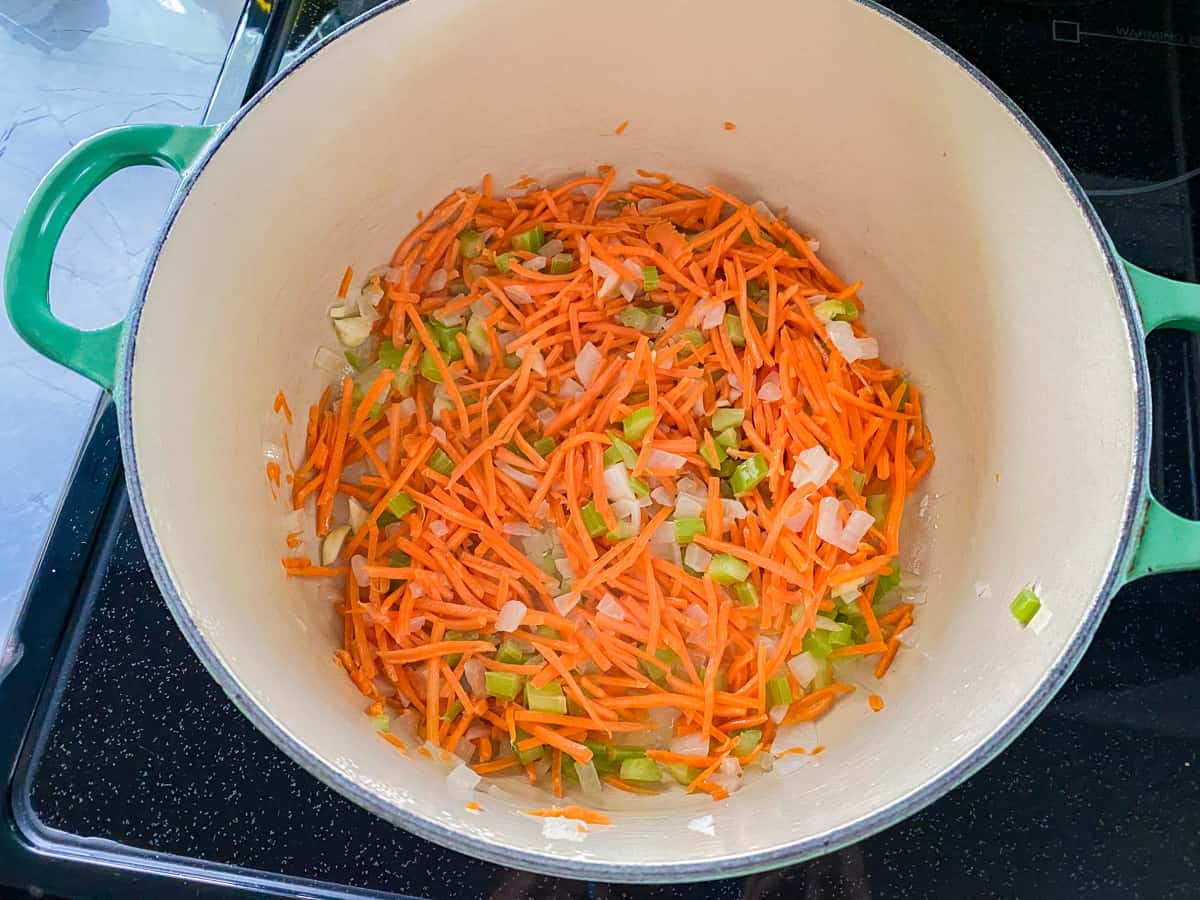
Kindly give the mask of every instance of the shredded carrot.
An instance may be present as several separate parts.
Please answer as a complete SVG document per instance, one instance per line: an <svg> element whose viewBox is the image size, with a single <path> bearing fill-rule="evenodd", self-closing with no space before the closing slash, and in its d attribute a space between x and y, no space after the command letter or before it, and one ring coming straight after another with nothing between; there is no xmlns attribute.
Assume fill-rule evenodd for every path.
<svg viewBox="0 0 1200 900"><path fill-rule="evenodd" d="M615 128L615 133L619 135L625 131L629 124L629 120L624 120Z"/></svg>
<svg viewBox="0 0 1200 900"><path fill-rule="evenodd" d="M725 131L729 131L736 130L736 124L730 121L725 121L723 125Z"/></svg>
<svg viewBox="0 0 1200 900"><path fill-rule="evenodd" d="M553 186L525 175L506 197L492 177L447 195L399 242L385 275L372 274L365 285L377 299L371 340L353 350L360 372L328 386L308 411L302 459L267 462L267 478L305 521L287 530L282 565L287 577L335 579L344 640L335 660L378 716L400 711L419 736L416 752L446 761L462 755L479 775L524 778L569 798L585 777L630 794L658 794L661 786L620 776L611 764L622 744L650 742L640 762L694 767L687 790L726 798L717 770L732 756L745 764L772 750L776 725L820 719L855 688L846 683L802 690L786 662L802 650L819 614L856 625L856 642L831 648L831 658L876 657L875 676L884 677L915 614L911 604L881 605L880 588L896 569L902 513L936 462L920 390L901 369L870 359L846 360L827 332L819 297L854 305L853 335L865 338L863 284L843 281L822 263L808 240L784 221L716 187L696 188L652 171L623 187L610 166ZM887 509L850 552L828 540L817 506L836 499L837 528L855 511L879 512L882 497ZM692 752L674 753L654 734L660 713L675 717L675 734L701 736ZM527 813L608 825L605 815L565 804ZM795 697L779 716L771 682L782 674ZM807 452L818 447L837 470L818 480ZM763 735L747 754L735 749L748 728ZM281 390L272 409L291 425L292 412ZM338 289L342 298L359 289L349 267ZM382 730L383 738L407 755L406 742Z"/></svg>
<svg viewBox="0 0 1200 900"><path fill-rule="evenodd" d="M521 810L527 815L546 818L560 817L574 819L588 824L605 825L613 824L611 819L605 814L576 805L571 805L564 807L555 807L543 809L531 809Z"/></svg>

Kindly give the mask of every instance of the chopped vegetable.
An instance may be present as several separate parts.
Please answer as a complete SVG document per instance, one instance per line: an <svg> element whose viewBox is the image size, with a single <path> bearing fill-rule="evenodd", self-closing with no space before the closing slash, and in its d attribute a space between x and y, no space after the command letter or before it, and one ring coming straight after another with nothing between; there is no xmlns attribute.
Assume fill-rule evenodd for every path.
<svg viewBox="0 0 1200 900"><path fill-rule="evenodd" d="M328 387L288 434L290 461L278 444L268 457L271 490L289 492L285 577L330 579L344 639L335 659L384 729L392 712L434 757L462 756L448 781L470 791L483 776L509 772L562 795L686 790L721 797L772 764L791 723L812 721L842 701L851 664L866 663L882 678L903 645L916 608L897 597L900 522L935 458L920 391L894 363L881 361L857 301L862 285L843 281L817 258L817 245L764 205L647 174L641 185L622 190L607 167L596 175L507 195L487 178L484 190L457 189L421 219L384 267L361 283L348 270L329 318L341 345L313 359Z"/></svg>
<svg viewBox="0 0 1200 900"><path fill-rule="evenodd" d="M1029 588L1023 588L1016 596L1010 605L1010 613L1024 626L1028 625L1041 608L1041 602L1038 596Z"/></svg>

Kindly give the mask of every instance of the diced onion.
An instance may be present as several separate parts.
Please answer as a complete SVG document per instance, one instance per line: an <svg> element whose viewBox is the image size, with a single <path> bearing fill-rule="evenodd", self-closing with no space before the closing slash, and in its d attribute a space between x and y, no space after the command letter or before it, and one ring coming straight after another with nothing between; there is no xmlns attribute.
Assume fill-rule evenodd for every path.
<svg viewBox="0 0 1200 900"><path fill-rule="evenodd" d="M596 768L594 762L590 760L585 764L574 763L579 779L582 794L589 796L596 796L602 793L602 784Z"/></svg>
<svg viewBox="0 0 1200 900"><path fill-rule="evenodd" d="M670 521L665 521L657 528L652 536L651 541L657 543L670 543L676 540L675 527L675 523Z"/></svg>
<svg viewBox="0 0 1200 900"><path fill-rule="evenodd" d="M676 497L675 508L675 518L694 518L701 517L704 512L706 503L697 500L694 496L681 493Z"/></svg>
<svg viewBox="0 0 1200 900"><path fill-rule="evenodd" d="M638 213L643 215L664 204L662 200L655 198L642 198L637 201L636 206Z"/></svg>
<svg viewBox="0 0 1200 900"><path fill-rule="evenodd" d="M748 515L748 511L744 504L735 499L729 499L721 498L723 527L728 528L733 522L745 519Z"/></svg>
<svg viewBox="0 0 1200 900"><path fill-rule="evenodd" d="M532 489L536 489L539 485L538 479L530 473L517 469L509 464L505 463L498 463L497 468L513 481L525 487Z"/></svg>
<svg viewBox="0 0 1200 900"><path fill-rule="evenodd" d="M506 285L503 290L506 296L514 303L520 305L529 305L534 302L532 297L526 288L520 285Z"/></svg>
<svg viewBox="0 0 1200 900"><path fill-rule="evenodd" d="M789 669L801 687L807 688L819 672L819 664L810 652L803 652L789 659L788 664Z"/></svg>
<svg viewBox="0 0 1200 900"><path fill-rule="evenodd" d="M788 713L789 707L786 705L779 705L771 708L768 712L770 719L777 725L781 723Z"/></svg>
<svg viewBox="0 0 1200 900"><path fill-rule="evenodd" d="M528 345L525 345L516 351L516 356L523 361L527 354L533 353L533 362L531 365L532 371L540 376L546 376L547 372L544 357L541 351Z"/></svg>
<svg viewBox="0 0 1200 900"><path fill-rule="evenodd" d="M562 579L567 580L572 580L576 577L574 571L568 559L560 557L554 559L555 567Z"/></svg>
<svg viewBox="0 0 1200 900"><path fill-rule="evenodd" d="M518 521L504 523L501 529L503 533L514 536L521 537L529 537L540 533L525 522Z"/></svg>
<svg viewBox="0 0 1200 900"><path fill-rule="evenodd" d="M610 500L635 499L635 495L629 481L628 472L623 463L619 462L605 468L603 473L605 485Z"/></svg>
<svg viewBox="0 0 1200 900"><path fill-rule="evenodd" d="M777 401L782 399L783 395L780 385L780 377L778 372L771 372L764 380L757 392L757 398L764 401L771 402Z"/></svg>
<svg viewBox="0 0 1200 900"><path fill-rule="evenodd" d="M581 348L575 360L574 367L579 381L585 388L591 385L594 376L602 361L601 354L593 342L589 341Z"/></svg>
<svg viewBox="0 0 1200 900"><path fill-rule="evenodd" d="M646 458L646 467L652 469L668 469L672 471L679 471L686 463L686 458L674 453L652 448Z"/></svg>
<svg viewBox="0 0 1200 900"><path fill-rule="evenodd" d="M589 262L589 270L602 279L602 283L596 294L602 299L608 299L617 288L620 281L620 275L596 256L592 256Z"/></svg>
<svg viewBox="0 0 1200 900"><path fill-rule="evenodd" d="M709 739L701 730L689 734L673 738L668 745L670 752L682 755L695 756L707 756L709 751Z"/></svg>
<svg viewBox="0 0 1200 900"><path fill-rule="evenodd" d="M693 602L685 609L684 614L687 618L691 619L702 626L707 625L708 619L708 613L704 608Z"/></svg>
<svg viewBox="0 0 1200 900"><path fill-rule="evenodd" d="M344 543L351 530L351 526L341 526L331 530L323 540L321 552L321 565L330 566L336 561Z"/></svg>
<svg viewBox="0 0 1200 900"><path fill-rule="evenodd" d="M662 506L668 506L672 505L672 498L670 493L665 488L658 486L651 490L650 497L654 502Z"/></svg>
<svg viewBox="0 0 1200 900"><path fill-rule="evenodd" d="M872 359L878 357L878 342L873 338L857 338L854 334L850 323L842 321L831 321L825 325L827 335L830 341L842 354L848 363L863 359Z"/></svg>
<svg viewBox="0 0 1200 900"><path fill-rule="evenodd" d="M850 515L842 531L843 542L841 548L852 553L856 551L860 542L874 524L874 517L863 510L856 509Z"/></svg>
<svg viewBox="0 0 1200 900"><path fill-rule="evenodd" d="M695 543L690 543L684 556L684 563L694 571L702 572L705 571L713 555Z"/></svg>
<svg viewBox="0 0 1200 900"><path fill-rule="evenodd" d="M816 630L835 631L841 631L841 626L835 620L821 615L817 615L814 620L814 627Z"/></svg>
<svg viewBox="0 0 1200 900"><path fill-rule="evenodd" d="M618 287L621 294L627 301L632 302L637 294L638 288L637 282L630 280L623 280Z"/></svg>
<svg viewBox="0 0 1200 900"><path fill-rule="evenodd" d="M481 698L486 696L486 671L482 662L477 657L472 657L464 663L464 674L472 697Z"/></svg>
<svg viewBox="0 0 1200 900"><path fill-rule="evenodd" d="M448 274L446 270L439 268L432 273L426 283L426 289L431 292L436 292L444 289L448 281Z"/></svg>
<svg viewBox="0 0 1200 900"><path fill-rule="evenodd" d="M438 520L433 520L428 525L429 530L438 538L443 538L448 534L450 529L444 521Z"/></svg>
<svg viewBox="0 0 1200 900"><path fill-rule="evenodd" d="M838 464L821 446L817 445L801 452L797 457L797 461L792 473L791 480L793 487L799 488L807 482L815 488L821 488L837 470Z"/></svg>
<svg viewBox="0 0 1200 900"><path fill-rule="evenodd" d="M673 540L669 542L651 542L648 546L648 553L653 558L662 559L678 566L682 563L682 557L680 547L676 541Z"/></svg>
<svg viewBox="0 0 1200 900"><path fill-rule="evenodd" d="M611 618L624 621L625 617L624 611L622 607L610 593L605 593L597 605L597 611L602 614Z"/></svg>
<svg viewBox="0 0 1200 900"><path fill-rule="evenodd" d="M424 616L415 616L409 620L408 627L409 633L417 632L424 627L426 620Z"/></svg>
<svg viewBox="0 0 1200 900"><path fill-rule="evenodd" d="M339 375L349 368L344 356L325 346L319 346L314 354L313 366L332 375Z"/></svg>
<svg viewBox="0 0 1200 900"><path fill-rule="evenodd" d="M539 251L539 255L547 259L564 252L565 246L562 240L555 238L543 244Z"/></svg>
<svg viewBox="0 0 1200 900"><path fill-rule="evenodd" d="M547 259L545 255L539 255L521 263L522 267L531 271L539 272L545 269L547 265Z"/></svg>
<svg viewBox="0 0 1200 900"><path fill-rule="evenodd" d="M539 410L535 414L535 416L544 427L556 418L557 413L553 410L548 408Z"/></svg>
<svg viewBox="0 0 1200 900"><path fill-rule="evenodd" d="M367 563L366 558L359 553L350 558L350 565L352 573L356 583L360 587L366 587L369 583L369 579L365 571Z"/></svg>
<svg viewBox="0 0 1200 900"><path fill-rule="evenodd" d="M715 836L715 832L714 817L710 814L706 814L689 820L687 827L690 830L709 836Z"/></svg>
<svg viewBox="0 0 1200 900"><path fill-rule="evenodd" d="M771 209L759 198L750 207L769 223L775 222L777 218Z"/></svg>
<svg viewBox="0 0 1200 900"><path fill-rule="evenodd" d="M496 624L497 631L510 632L516 630L525 618L528 608L524 603L518 600L508 600L501 608L497 617Z"/></svg>
<svg viewBox="0 0 1200 900"><path fill-rule="evenodd" d="M582 395L585 391L584 386L572 378L568 377L563 382L558 391L558 396L567 399L575 399Z"/></svg>
<svg viewBox="0 0 1200 900"><path fill-rule="evenodd" d="M808 502L804 502L800 509L796 514L789 517L784 520L784 526L791 531L797 533L803 529L811 517L813 509L812 505Z"/></svg>
<svg viewBox="0 0 1200 900"><path fill-rule="evenodd" d="M469 792L474 790L483 779L470 766L459 764L446 777L447 786L452 790L462 792Z"/></svg>
<svg viewBox="0 0 1200 900"><path fill-rule="evenodd" d="M553 598L554 605L560 615L565 616L579 603L580 596L568 593Z"/></svg>

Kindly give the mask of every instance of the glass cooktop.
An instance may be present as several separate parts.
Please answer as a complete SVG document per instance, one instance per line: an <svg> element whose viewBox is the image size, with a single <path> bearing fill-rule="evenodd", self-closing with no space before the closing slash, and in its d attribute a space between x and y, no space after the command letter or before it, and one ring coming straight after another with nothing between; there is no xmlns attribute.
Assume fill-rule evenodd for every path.
<svg viewBox="0 0 1200 900"><path fill-rule="evenodd" d="M186 646L154 585L128 510L111 407L100 406L20 623L21 655L0 682L0 752L8 788L0 840L0 882L39 896L366 896L395 893L425 898L863 898L1194 897L1200 894L1200 648L1193 634L1200 614L1200 574L1147 578L1119 592L1079 670L1044 713L998 760L930 808L867 841L800 865L746 878L697 885L619 886L544 878L467 859L383 823L327 789L275 749L234 709ZM1015 98L1070 163L1127 259L1163 274L1195 281L1200 239L1193 214L1200 163L1200 116L1189 113L1200 92L1200 5L1191 2L1063 0L899 0L889 5L955 47ZM1159 495L1179 513L1200 519L1200 353L1195 336L1169 331L1153 335L1150 346L1156 427L1151 476ZM251 0L213 99L208 118L217 122L304 48L374 4L361 0Z"/></svg>

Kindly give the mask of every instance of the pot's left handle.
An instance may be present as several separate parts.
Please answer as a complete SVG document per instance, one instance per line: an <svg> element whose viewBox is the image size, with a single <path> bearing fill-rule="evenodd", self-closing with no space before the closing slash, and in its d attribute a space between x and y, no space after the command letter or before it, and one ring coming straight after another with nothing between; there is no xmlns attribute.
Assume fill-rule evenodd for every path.
<svg viewBox="0 0 1200 900"><path fill-rule="evenodd" d="M217 126L182 126L146 124L124 126L101 132L76 144L50 171L37 188L13 232L4 275L4 291L7 314L18 334L40 353L81 374L110 392L113 388L124 321L96 330L80 330L57 320L50 307L48 292L53 255L67 222L83 200L110 175L130 166L149 165L170 167L183 176L215 132Z"/></svg>
<svg viewBox="0 0 1200 900"><path fill-rule="evenodd" d="M1145 506L1139 538L1126 575L1127 582L1147 575L1200 568L1200 523L1178 515L1168 509L1154 497L1147 486L1144 498ZM1126 267L1141 310L1144 329L1147 334L1160 327L1178 328L1200 333L1200 285L1171 280L1126 263Z"/></svg>

